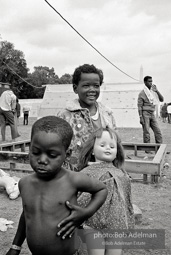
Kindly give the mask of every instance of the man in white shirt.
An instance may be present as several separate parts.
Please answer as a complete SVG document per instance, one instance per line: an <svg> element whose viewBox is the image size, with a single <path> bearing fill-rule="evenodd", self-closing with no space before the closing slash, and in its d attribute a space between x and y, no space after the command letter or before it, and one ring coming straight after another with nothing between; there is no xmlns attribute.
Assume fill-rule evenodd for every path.
<svg viewBox="0 0 171 255"><path fill-rule="evenodd" d="M168 117L168 123L171 124L171 103L169 103L168 105L167 103L167 107Z"/></svg>
<svg viewBox="0 0 171 255"><path fill-rule="evenodd" d="M16 97L12 90L11 91L10 89L3 92L0 98L0 111L1 129L2 140L4 143L5 139L6 121L9 123L11 129L11 133L12 141L15 141L15 137L16 139L18 136L16 132L14 117L14 114L16 106Z"/></svg>

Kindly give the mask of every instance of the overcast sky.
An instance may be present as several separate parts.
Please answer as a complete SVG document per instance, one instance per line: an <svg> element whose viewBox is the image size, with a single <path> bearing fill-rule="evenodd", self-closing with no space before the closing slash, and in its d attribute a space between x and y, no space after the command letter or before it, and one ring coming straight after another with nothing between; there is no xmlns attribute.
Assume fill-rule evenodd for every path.
<svg viewBox="0 0 171 255"><path fill-rule="evenodd" d="M166 101L171 101L171 60L171 0L64 0L49 0L49 2L67 21L99 51L115 65L129 75L139 80L140 66L143 65L143 75L153 75L153 80L165 97ZM1 0L0 9L0 28L1 40L6 40L14 44L15 49L23 51L29 69L32 73L34 66L43 66L54 67L56 74L60 76L66 73L72 74L75 68L80 65L86 63L94 64L104 72L105 82L134 82L134 80L123 74L104 59L93 49L52 9L47 4L44 0Z"/></svg>

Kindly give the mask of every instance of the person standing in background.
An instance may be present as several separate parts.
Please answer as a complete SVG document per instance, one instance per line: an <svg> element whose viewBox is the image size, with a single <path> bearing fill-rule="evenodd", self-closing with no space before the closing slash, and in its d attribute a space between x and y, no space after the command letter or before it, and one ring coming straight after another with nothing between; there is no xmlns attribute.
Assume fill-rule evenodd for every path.
<svg viewBox="0 0 171 255"><path fill-rule="evenodd" d="M0 99L0 108L1 126L1 131L2 139L3 143L5 140L6 122L8 122L11 130L11 133L12 141L15 141L15 137L16 139L19 135L16 131L15 124L14 115L16 107L16 97L12 90L11 89L7 89L9 90L4 91L1 96Z"/></svg>
<svg viewBox="0 0 171 255"><path fill-rule="evenodd" d="M21 112L21 107L19 101L18 97L17 99L16 97L16 109L17 121L18 125L19 123L19 119Z"/></svg>
<svg viewBox="0 0 171 255"><path fill-rule="evenodd" d="M171 103L168 103L167 105L168 119L168 123L171 124Z"/></svg>
<svg viewBox="0 0 171 255"><path fill-rule="evenodd" d="M20 112L20 106L18 98L16 96L16 106L14 114L14 120L15 126L17 137L21 136L20 135L18 131L19 120Z"/></svg>
<svg viewBox="0 0 171 255"><path fill-rule="evenodd" d="M153 130L155 138L155 142L158 143L162 143L162 134L155 116L155 99L157 95L159 100L159 101L163 103L164 99L160 92L158 90L156 86L157 85L152 84L152 78L151 76L147 76L145 77L144 78L144 83L145 85L143 90L139 93L138 98L138 111L140 119L140 124L142 125L143 131L143 142L146 143L150 143L150 134L149 130L150 128Z"/></svg>
<svg viewBox="0 0 171 255"><path fill-rule="evenodd" d="M167 109L167 105L165 102L161 109L161 116L164 123L166 122L168 115Z"/></svg>
<svg viewBox="0 0 171 255"><path fill-rule="evenodd" d="M23 125L28 125L28 120L30 108L28 106L24 106L23 109L23 113L24 117L23 121Z"/></svg>

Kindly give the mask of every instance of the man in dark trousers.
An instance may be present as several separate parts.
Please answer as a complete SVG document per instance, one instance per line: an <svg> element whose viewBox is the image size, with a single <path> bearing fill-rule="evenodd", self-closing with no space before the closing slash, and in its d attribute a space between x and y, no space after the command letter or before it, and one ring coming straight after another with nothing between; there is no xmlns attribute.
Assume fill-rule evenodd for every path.
<svg viewBox="0 0 171 255"><path fill-rule="evenodd" d="M28 125L28 119L30 108L28 106L24 106L23 109L23 114L24 118L23 121L23 125Z"/></svg>
<svg viewBox="0 0 171 255"><path fill-rule="evenodd" d="M142 125L143 131L143 142L146 143L150 143L150 134L149 130L150 128L153 130L155 138L155 142L158 143L162 143L162 134L155 116L155 110L156 100L158 100L161 102L165 101L164 100L163 96L161 94L158 90L156 86L157 85L152 84L152 78L151 76L147 76L145 77L144 78L144 83L145 85L143 90L139 93L138 100L138 111L140 119L140 124Z"/></svg>
<svg viewBox="0 0 171 255"><path fill-rule="evenodd" d="M16 105L16 97L12 90L10 89L8 89L2 93L0 99L0 110L1 128L2 142L6 141L5 140L6 123L8 122L9 126L10 126L11 132L12 141L15 141L15 138L19 137L19 135L16 131L14 116Z"/></svg>

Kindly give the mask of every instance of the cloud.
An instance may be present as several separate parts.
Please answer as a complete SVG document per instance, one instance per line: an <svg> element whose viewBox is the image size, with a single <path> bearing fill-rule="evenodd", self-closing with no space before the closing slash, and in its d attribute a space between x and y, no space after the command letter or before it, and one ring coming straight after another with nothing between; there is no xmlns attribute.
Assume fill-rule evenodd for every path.
<svg viewBox="0 0 171 255"><path fill-rule="evenodd" d="M3 22L1 22L1 26L6 32L7 33L17 34L22 33L26 35L31 32L38 31L44 31L44 32L49 29L52 24L54 24L56 17L52 15L50 15L49 10L40 0L36 1L30 1L26 0L22 1L18 0L15 0L15 7L14 5L14 1L10 0L7 0L3 7L1 5L0 13L1 17L3 20Z"/></svg>
<svg viewBox="0 0 171 255"><path fill-rule="evenodd" d="M77 66L84 63L93 63L104 71L106 82L129 81L133 81L110 64L79 36L67 23L60 15L65 19L84 37L99 51L114 64L125 72L134 77L139 79L139 69L142 64L144 68L144 73L153 74L157 82L162 83L166 83L171 79L170 75L171 29L171 5L170 0L107 0L89 0L85 1L75 0L61 0L63 1L49 0L49 1L59 13L57 14L44 0L14 0L2 1L0 10L1 22L1 32L2 39L13 43L16 49L23 51L29 68L32 69L34 66L43 65L55 68L56 73L60 76L65 73L72 73Z"/></svg>
<svg viewBox="0 0 171 255"><path fill-rule="evenodd" d="M158 22L161 22L170 21L171 13L171 1L169 0L162 0L164 1L156 0L136 0L132 0L130 1L130 5L129 12L130 10L130 15L133 15L138 12L145 13L146 15L154 17Z"/></svg>
<svg viewBox="0 0 171 255"><path fill-rule="evenodd" d="M95 9L95 10L99 9L103 9L105 5L112 2L112 0L105 1L103 0L94 1L90 0L83 1L77 0L73 0L75 1L69 1L68 3L70 8L76 9L75 8L80 11L83 11L88 9L89 10Z"/></svg>

